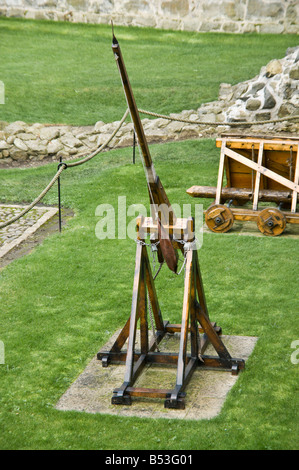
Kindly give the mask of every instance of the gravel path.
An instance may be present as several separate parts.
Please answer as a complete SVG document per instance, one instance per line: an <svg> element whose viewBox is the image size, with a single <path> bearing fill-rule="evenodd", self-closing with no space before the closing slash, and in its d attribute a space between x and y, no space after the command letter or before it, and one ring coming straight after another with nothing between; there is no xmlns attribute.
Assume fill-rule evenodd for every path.
<svg viewBox="0 0 299 470"><path fill-rule="evenodd" d="M35 207L30 212L14 223L0 230L0 247L17 239L30 227L31 227L48 211L48 207ZM4 222L19 214L25 207L14 205L0 205L0 223Z"/></svg>

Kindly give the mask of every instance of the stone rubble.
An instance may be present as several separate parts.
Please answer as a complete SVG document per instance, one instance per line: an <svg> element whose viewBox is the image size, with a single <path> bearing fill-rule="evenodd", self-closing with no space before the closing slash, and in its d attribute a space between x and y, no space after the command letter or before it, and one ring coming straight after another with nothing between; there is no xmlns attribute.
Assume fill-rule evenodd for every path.
<svg viewBox="0 0 299 470"><path fill-rule="evenodd" d="M281 60L274 59L261 69L260 73L252 79L235 85L224 83L220 85L218 101L206 103L196 110L185 110L177 114L170 114L171 118L205 122L203 125L167 120L159 117L155 119L144 118L142 121L148 142L152 143L211 137L215 138L225 132L236 132L236 127L225 125L226 122L237 123L241 121L252 122L266 121L295 115L299 115L299 46L287 50L286 56ZM10 123L0 122L0 166L14 166L31 162L68 160L87 155L106 141L120 122L107 123L100 121L91 126L48 125L39 123L30 124L20 121ZM243 126L237 126L238 133L275 135L280 134L286 134L299 135L299 121L286 121L259 125ZM124 147L133 145L133 123L125 123L107 147L108 149Z"/></svg>

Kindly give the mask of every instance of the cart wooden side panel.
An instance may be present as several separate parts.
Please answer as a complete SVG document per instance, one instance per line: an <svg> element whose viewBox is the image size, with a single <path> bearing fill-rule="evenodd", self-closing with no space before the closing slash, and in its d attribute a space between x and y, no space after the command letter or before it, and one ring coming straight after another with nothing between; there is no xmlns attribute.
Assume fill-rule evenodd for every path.
<svg viewBox="0 0 299 470"><path fill-rule="evenodd" d="M293 142L285 144L282 140L280 146L276 139L275 143L270 141L264 144L264 148L262 161L262 165L280 175L292 181L294 177L297 160L298 140ZM227 187L252 189L255 184L256 173L248 167L238 161L225 157L225 167ZM259 144L257 141L247 142L234 141L226 140L226 147L237 150L239 154L255 162L258 160L258 152ZM282 184L261 174L260 185L260 189L279 190L284 191L286 188ZM217 139L216 146L221 148L222 139Z"/></svg>
<svg viewBox="0 0 299 470"><path fill-rule="evenodd" d="M216 140L216 146L221 149L219 163L217 187L199 186L194 186L188 189L187 193L193 197L208 197L215 198L214 203L205 212L206 223L211 230L217 232L226 232L232 227L234 219L241 220L256 220L259 230L266 235L276 236L283 232L287 223L299 224L299 213L296 212L299 192L299 139L292 136L288 137L259 137L255 136L249 137L226 135ZM279 203L279 208L272 207L259 208L259 201ZM231 203L241 206L250 200L252 204L252 209L231 207ZM230 201L228 205L223 205L226 200ZM282 213L282 208L290 210ZM224 175L226 179L226 186L224 186Z"/></svg>

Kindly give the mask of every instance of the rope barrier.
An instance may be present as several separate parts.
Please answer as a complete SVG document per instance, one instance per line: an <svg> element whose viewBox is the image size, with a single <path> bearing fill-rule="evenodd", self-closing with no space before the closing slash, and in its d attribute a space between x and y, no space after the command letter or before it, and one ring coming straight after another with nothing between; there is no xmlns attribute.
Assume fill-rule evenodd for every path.
<svg viewBox="0 0 299 470"><path fill-rule="evenodd" d="M57 172L53 178L47 186L33 202L28 206L19 214L8 221L5 222L0 224L0 229L4 228L16 221L22 217L34 207L45 195L51 188L57 180L62 172L65 168L65 164L62 164Z"/></svg>
<svg viewBox="0 0 299 470"><path fill-rule="evenodd" d="M137 110L142 114L148 115L168 120L173 121L181 122L191 124L203 125L224 126L244 126L258 125L281 122L299 119L299 115L290 116L282 118L272 119L274 120L254 121L248 121L228 122L224 122L204 121L190 120L182 118L173 117L166 115L156 113L141 109Z"/></svg>
<svg viewBox="0 0 299 470"><path fill-rule="evenodd" d="M102 145L94 149L89 155L78 161L69 163L61 162L58 166L58 170L52 179L46 187L34 201L19 214L8 221L4 222L0 224L0 230L15 222L27 213L36 205L40 202L40 201L47 193L58 179L63 171L67 168L75 167L83 164L90 160L104 150L115 136L125 121L129 113L129 109L127 109L116 128L113 132ZM175 117L152 112L138 108L139 113L171 121L184 122L182 123L201 125L226 126L244 126L258 125L281 122L295 120L299 119L299 115L289 116L287 117L264 121L251 121L229 122L223 122L219 123L212 121L198 121ZM84 153L78 155L79 158L84 155Z"/></svg>
<svg viewBox="0 0 299 470"><path fill-rule="evenodd" d="M86 162L90 160L99 153L106 148L111 141L115 136L123 124L127 117L129 112L129 109L127 109L123 116L121 120L114 131L113 132L101 146L92 151L93 152L86 157L79 161L74 162L70 163L67 164L68 167L75 167L81 165ZM82 154L77 157L79 157L84 155L84 153L82 153Z"/></svg>
<svg viewBox="0 0 299 470"><path fill-rule="evenodd" d="M90 160L95 156L101 152L110 142L119 130L123 124L128 115L129 110L127 109L123 116L121 120L114 131L109 137L101 146L97 148L89 155L81 160L76 162L66 163L62 162L58 165L58 169L56 173L50 182L47 186L33 202L28 206L20 213L16 216L9 220L5 222L0 224L0 230L10 225L18 220L31 210L34 206L38 204L40 201L47 193L58 179L63 171L67 168L74 167L78 166Z"/></svg>

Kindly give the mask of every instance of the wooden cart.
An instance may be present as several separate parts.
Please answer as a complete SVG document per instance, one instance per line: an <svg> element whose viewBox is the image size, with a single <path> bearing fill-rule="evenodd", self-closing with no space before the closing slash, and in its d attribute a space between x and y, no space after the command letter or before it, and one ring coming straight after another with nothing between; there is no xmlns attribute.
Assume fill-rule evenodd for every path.
<svg viewBox="0 0 299 470"><path fill-rule="evenodd" d="M205 212L205 220L208 228L214 232L226 232L232 227L234 220L249 221L256 221L259 230L264 234L270 236L280 235L285 229L287 223L299 224L299 212L296 211L298 198L299 186L299 139L294 137L244 137L233 135L224 135L216 141L216 146L221 149L219 166L217 187L203 186L193 186L186 191L191 197L215 198L214 202ZM223 185L224 171L226 175L226 186ZM244 205L250 201L253 208ZM274 207L268 203L275 203Z"/></svg>

